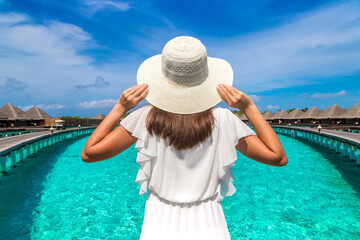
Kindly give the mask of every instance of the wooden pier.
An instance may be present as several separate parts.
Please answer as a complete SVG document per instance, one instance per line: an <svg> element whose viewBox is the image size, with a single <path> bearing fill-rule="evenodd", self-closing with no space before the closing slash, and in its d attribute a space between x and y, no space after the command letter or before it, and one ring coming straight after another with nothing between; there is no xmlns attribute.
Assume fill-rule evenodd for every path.
<svg viewBox="0 0 360 240"><path fill-rule="evenodd" d="M320 134L318 129L310 128L287 126L272 126L272 127L276 133L284 134L290 136L294 138L301 138L320 145L337 152L344 157L348 157L353 160L355 160L357 164L360 164L360 134L358 133L340 131L325 129L321 129Z"/></svg>
<svg viewBox="0 0 360 240"><path fill-rule="evenodd" d="M54 130L52 134L51 131L44 131L29 133L13 136L2 138L0 138L0 172L5 175L9 169L16 167L17 163L23 161L26 157L39 151L44 148L52 145L64 140L69 139L75 138L79 136L90 134L94 131L96 127L83 127L79 128L74 128L63 130Z"/></svg>

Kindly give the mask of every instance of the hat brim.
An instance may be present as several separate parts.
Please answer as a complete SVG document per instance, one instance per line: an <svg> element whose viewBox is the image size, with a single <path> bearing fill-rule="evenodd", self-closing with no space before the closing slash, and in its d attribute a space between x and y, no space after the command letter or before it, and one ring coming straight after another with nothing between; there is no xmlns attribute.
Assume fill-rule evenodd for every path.
<svg viewBox="0 0 360 240"><path fill-rule="evenodd" d="M205 80L200 84L195 86L189 87L174 84L166 80L161 68L161 63L162 55L158 54L145 60L140 66L137 73L137 83L139 84L148 83L149 92L146 99L149 103L165 111L180 114L191 114L204 111L214 106L222 101L222 100L216 88L219 83L223 83L232 86L233 82L233 71L231 65L223 59L208 57L208 75Z"/></svg>

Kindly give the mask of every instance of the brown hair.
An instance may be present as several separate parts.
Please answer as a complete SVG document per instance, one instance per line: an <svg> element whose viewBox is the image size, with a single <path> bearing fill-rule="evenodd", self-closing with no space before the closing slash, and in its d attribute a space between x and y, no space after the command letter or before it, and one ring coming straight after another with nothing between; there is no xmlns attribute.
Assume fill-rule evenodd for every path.
<svg viewBox="0 0 360 240"><path fill-rule="evenodd" d="M194 147L196 145L206 140L212 133L212 128L215 119L213 115L212 108L202 112L193 114L177 114L165 111L153 106L147 116L146 125L148 132L152 135L154 134L164 139L164 140L169 139L169 146L173 145L177 150L182 150Z"/></svg>

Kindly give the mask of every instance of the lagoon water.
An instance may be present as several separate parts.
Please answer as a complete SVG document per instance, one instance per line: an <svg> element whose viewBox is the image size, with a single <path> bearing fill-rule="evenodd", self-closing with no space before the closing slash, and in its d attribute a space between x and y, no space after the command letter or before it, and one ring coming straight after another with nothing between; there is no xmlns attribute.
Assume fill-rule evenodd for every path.
<svg viewBox="0 0 360 240"><path fill-rule="evenodd" d="M88 137L65 141L44 149L28 158L8 176L0 178L0 239L138 239L140 235L146 198L138 195L139 187L135 182L138 166L136 162L137 151L134 146L112 159L95 163L84 163L80 158L80 153ZM352 161L326 149L319 146L311 146L306 142L279 135L289 159L288 164L284 167L275 167L253 161L238 153L238 159L233 169L235 180L234 184L237 190L233 196L225 198L222 203L232 239L360 239L360 168Z"/></svg>

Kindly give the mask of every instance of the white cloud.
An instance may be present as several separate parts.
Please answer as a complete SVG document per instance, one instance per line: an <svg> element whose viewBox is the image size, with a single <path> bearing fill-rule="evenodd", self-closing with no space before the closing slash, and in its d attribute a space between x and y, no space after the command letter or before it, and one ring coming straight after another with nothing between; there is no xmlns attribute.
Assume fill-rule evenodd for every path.
<svg viewBox="0 0 360 240"><path fill-rule="evenodd" d="M347 92L345 90L341 90L341 91L334 93L316 93L312 95L312 98L317 99L333 98L340 97L346 95Z"/></svg>
<svg viewBox="0 0 360 240"><path fill-rule="evenodd" d="M86 56L80 55L77 52L91 46L91 35L85 32L80 28L74 25L53 21L46 25L41 25L26 23L23 21L29 17L18 14L0 14L0 36L7 36L0 38L0 50L2 54L0 56L3 61L4 56L12 65L14 60L18 60L19 55L23 58L22 62L43 62L49 65L62 66L86 65L92 62L92 59ZM9 21L8 22L8 18L13 20Z"/></svg>
<svg viewBox="0 0 360 240"><path fill-rule="evenodd" d="M272 105L269 105L268 104L267 109L272 110L276 110L276 111L280 108L279 105L274 105L276 106Z"/></svg>
<svg viewBox="0 0 360 240"><path fill-rule="evenodd" d="M93 83L87 84L83 84L75 85L75 88L82 90L81 89L93 88L97 88L110 87L110 82L105 80L104 79L103 77L99 76L97 76L94 81Z"/></svg>
<svg viewBox="0 0 360 240"><path fill-rule="evenodd" d="M26 15L15 13L9 13L7 14L0 14L0 24L9 24L20 23L29 20L29 19ZM0 4L1 4L1 0L0 0Z"/></svg>
<svg viewBox="0 0 360 240"><path fill-rule="evenodd" d="M105 0L86 0L84 3L86 6L87 7L85 11L84 12L91 15L98 11L105 10L122 11L126 11L130 9L130 7L129 3L121 1Z"/></svg>
<svg viewBox="0 0 360 240"><path fill-rule="evenodd" d="M68 108L67 106L59 104L52 104L48 105L44 104L40 104L36 105L39 108L44 111L50 109L64 109ZM26 111L30 109L35 106L35 105L31 105L27 106L16 106L18 107L24 111Z"/></svg>
<svg viewBox="0 0 360 240"><path fill-rule="evenodd" d="M254 92L318 83L321 81L314 81L317 77L324 78L347 74L356 74L360 69L360 25L360 2L351 1L342 4L330 5L308 12L301 14L286 24L263 31L221 41L217 39L209 40L207 44L209 56L215 53L219 57L226 59L231 63L234 69L235 77L234 86L241 85L243 90Z"/></svg>
<svg viewBox="0 0 360 240"><path fill-rule="evenodd" d="M249 95L249 96L253 101L254 102L260 102L261 97L256 95Z"/></svg>
<svg viewBox="0 0 360 240"><path fill-rule="evenodd" d="M34 24L32 18L24 14L14 13L0 13L0 69L1 77L20 79L25 82L28 86L24 91L24 95L18 96L18 101L25 96L35 96L39 102L44 99L55 102L59 99L71 99L75 96L70 90L68 86L72 86L80 84L88 83L88 80L100 75L112 86L104 95L117 96L120 88L131 84L130 77L127 71L122 72L122 68L113 64L105 69L101 67L94 67L92 57L82 54L83 50L87 50L96 48L100 48L90 34L86 32L81 28L75 25L54 21L50 21L43 24ZM89 93L77 92L76 97L80 98ZM4 95L0 95L0 100L7 100ZM119 79L112 84L111 79Z"/></svg>
<svg viewBox="0 0 360 240"><path fill-rule="evenodd" d="M110 108L114 106L117 103L118 99L106 99L104 100L95 100L88 102L86 101L78 104L77 107L80 108L84 109L101 108Z"/></svg>

